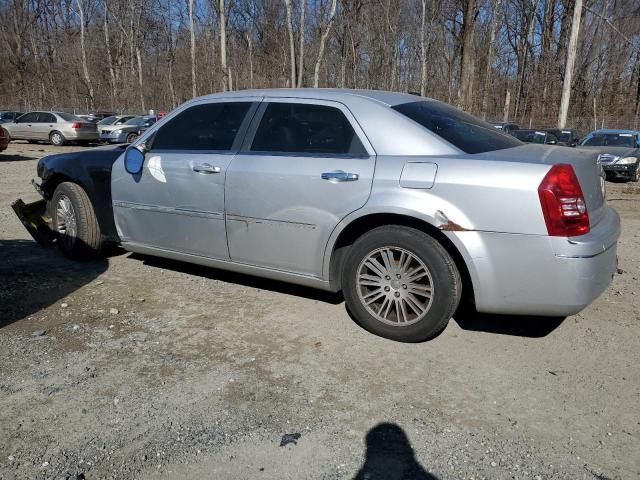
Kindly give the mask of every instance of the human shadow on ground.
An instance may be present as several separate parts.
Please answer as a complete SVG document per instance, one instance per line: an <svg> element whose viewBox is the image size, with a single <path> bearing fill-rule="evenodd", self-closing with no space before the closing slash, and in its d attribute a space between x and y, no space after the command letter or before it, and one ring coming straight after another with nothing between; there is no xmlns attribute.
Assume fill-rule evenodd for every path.
<svg viewBox="0 0 640 480"><path fill-rule="evenodd" d="M366 448L364 463L353 480L439 480L436 476L428 473L415 457L414 451L404 430L396 424L390 423L381 423L369 430L365 438Z"/></svg>
<svg viewBox="0 0 640 480"><path fill-rule="evenodd" d="M345 301L341 293L335 293L275 280L213 268L185 262L140 254L134 253L128 258L142 261L145 265L165 269L239 285L316 300L335 305Z"/></svg>
<svg viewBox="0 0 640 480"><path fill-rule="evenodd" d="M55 247L43 248L33 241L18 239L14 240L0 240L0 328L4 327L32 315L74 292L92 281L107 269L109 263L105 258L82 262L73 261L64 257Z"/></svg>
<svg viewBox="0 0 640 480"><path fill-rule="evenodd" d="M27 161L37 159L35 158L39 158L35 156L30 156L19 154L14 154L0 153L0 162L8 162Z"/></svg>

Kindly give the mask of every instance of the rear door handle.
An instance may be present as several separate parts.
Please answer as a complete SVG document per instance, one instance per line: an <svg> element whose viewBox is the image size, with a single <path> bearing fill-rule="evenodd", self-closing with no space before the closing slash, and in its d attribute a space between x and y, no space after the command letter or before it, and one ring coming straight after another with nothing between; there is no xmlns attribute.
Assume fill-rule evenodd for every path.
<svg viewBox="0 0 640 480"><path fill-rule="evenodd" d="M327 180L331 182L345 182L356 181L359 179L359 175L355 173L345 172L341 170L337 170L335 171L322 173L321 176L322 179Z"/></svg>
<svg viewBox="0 0 640 480"><path fill-rule="evenodd" d="M204 163L202 164L197 164L192 167L193 171L200 173L207 174L221 173L221 168L217 166L214 166L208 163Z"/></svg>

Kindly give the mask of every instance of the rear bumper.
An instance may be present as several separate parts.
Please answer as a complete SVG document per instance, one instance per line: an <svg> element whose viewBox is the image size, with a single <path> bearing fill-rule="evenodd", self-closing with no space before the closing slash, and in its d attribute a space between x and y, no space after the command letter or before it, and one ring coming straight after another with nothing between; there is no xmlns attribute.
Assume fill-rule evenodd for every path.
<svg viewBox="0 0 640 480"><path fill-rule="evenodd" d="M97 131L90 131L86 132L73 130L66 133L63 133L66 139L70 141L98 141L99 135Z"/></svg>
<svg viewBox="0 0 640 480"><path fill-rule="evenodd" d="M100 133L99 137L101 141L111 143L125 143L127 136L130 132L127 133L125 132L119 134L115 134L111 132L107 133Z"/></svg>
<svg viewBox="0 0 640 480"><path fill-rule="evenodd" d="M620 221L616 211L607 207L605 217L589 234L579 237L567 238L532 235L522 235L487 232L446 232L459 249L468 266L474 289L476 307L479 312L520 315L565 316L577 313L596 300L608 286L617 268L617 243L620 233Z"/></svg>

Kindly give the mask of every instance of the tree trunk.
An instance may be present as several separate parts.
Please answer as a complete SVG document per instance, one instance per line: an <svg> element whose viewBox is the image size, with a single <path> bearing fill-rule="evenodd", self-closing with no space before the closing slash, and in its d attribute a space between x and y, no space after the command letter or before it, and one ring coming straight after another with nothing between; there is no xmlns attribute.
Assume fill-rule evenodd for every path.
<svg viewBox="0 0 640 480"><path fill-rule="evenodd" d="M296 76L295 53L294 37L293 26L293 22L291 12L291 0L284 0L286 15L288 34L289 39L290 61L290 87L295 89L296 85Z"/></svg>
<svg viewBox="0 0 640 480"><path fill-rule="evenodd" d="M76 0L76 2L80 19L80 37L81 51L82 65L84 78L88 91L90 105L90 109L94 110L94 91L89 72L87 61L85 41L85 15L82 0Z"/></svg>
<svg viewBox="0 0 640 480"><path fill-rule="evenodd" d="M541 80L543 87L542 96L540 104L540 110L543 121L546 121L547 107L547 101L549 89L548 81L551 58L551 46L554 28L555 18L555 12L556 0L546 0L545 7L544 22L542 34L540 60Z"/></svg>
<svg viewBox="0 0 640 480"><path fill-rule="evenodd" d="M219 16L220 36L221 52L220 50L221 58L222 84L222 90L227 92L228 88L228 73L227 62L226 45L227 41L226 36L226 25L225 2L224 0L219 0Z"/></svg>
<svg viewBox="0 0 640 480"><path fill-rule="evenodd" d="M246 39L248 44L249 62L250 73L249 78L249 82L250 88L253 88L253 42L251 32L246 32Z"/></svg>
<svg viewBox="0 0 640 480"><path fill-rule="evenodd" d="M194 0L188 0L189 15L190 37L191 68L192 92L192 98L197 96L196 64L196 44L195 39L194 16Z"/></svg>
<svg viewBox="0 0 640 480"><path fill-rule="evenodd" d="M493 9L493 17L491 22L489 44L488 46L487 59L483 89L481 112L483 120L486 120L487 116L488 102L488 98L491 76L495 44L496 34L498 22L499 11L501 4L501 0L494 0Z"/></svg>
<svg viewBox="0 0 640 480"><path fill-rule="evenodd" d="M331 11L329 20L325 29L321 36L318 54L315 65L314 76L314 88L318 88L319 82L319 76L321 63L324 55L324 52L327 39L330 34L333 23L335 18L337 5L337 0L332 0Z"/></svg>
<svg viewBox="0 0 640 480"><path fill-rule="evenodd" d="M304 53L305 31L305 18L306 0L300 0L301 4L301 9L299 29L299 51L298 70L297 87L300 88L303 86L304 60Z"/></svg>
<svg viewBox="0 0 640 480"><path fill-rule="evenodd" d="M421 56L421 68L420 95L425 97L427 86L427 65L426 42L425 38L426 16L427 11L426 6L426 0L422 0L422 7L421 30L420 36Z"/></svg>
<svg viewBox="0 0 640 480"><path fill-rule="evenodd" d="M582 0L575 0L574 10L571 31L567 53L567 59L565 67L565 71L560 108L558 119L558 128L565 128L570 100L571 88L574 67L582 12Z"/></svg>
<svg viewBox="0 0 640 480"><path fill-rule="evenodd" d="M143 112L147 111L146 110L144 95L143 73L142 68L141 54L140 47L136 45L136 54L138 69L138 80L140 100L141 110Z"/></svg>
<svg viewBox="0 0 640 480"><path fill-rule="evenodd" d="M475 0L465 0L464 16L462 30L462 49L460 63L460 69L458 87L458 98L457 103L459 107L465 110L470 110L471 106L473 75L473 44L475 21Z"/></svg>
<svg viewBox="0 0 640 480"><path fill-rule="evenodd" d="M116 78L115 74L113 61L110 44L109 23L108 19L109 15L108 10L108 0L104 0L103 7L104 5L104 23L103 25L105 41L105 48L107 55L107 63L109 71L110 78L111 96L111 109L115 108L116 90Z"/></svg>

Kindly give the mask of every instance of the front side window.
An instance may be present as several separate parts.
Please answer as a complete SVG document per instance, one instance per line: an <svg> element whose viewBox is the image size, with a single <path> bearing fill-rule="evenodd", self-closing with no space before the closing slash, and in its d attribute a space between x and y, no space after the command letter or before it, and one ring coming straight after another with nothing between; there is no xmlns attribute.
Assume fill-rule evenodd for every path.
<svg viewBox="0 0 640 480"><path fill-rule="evenodd" d="M266 152L274 152L286 154L366 156L367 152L344 113L338 108L321 105L294 103L274 103L268 104L260 123L251 146L251 151Z"/></svg>
<svg viewBox="0 0 640 480"><path fill-rule="evenodd" d="M395 110L419 124L466 153L473 154L505 149L522 145L522 143L514 137L502 133L492 125L460 110L441 102L430 100L400 104L392 107Z"/></svg>
<svg viewBox="0 0 640 480"><path fill-rule="evenodd" d="M153 150L175 150L230 151L246 115L252 104L251 102L221 102L219 103L210 103L192 106L178 114L156 132L152 146Z"/></svg>
<svg viewBox="0 0 640 480"><path fill-rule="evenodd" d="M32 123L36 122L38 114L34 112L20 116L16 123Z"/></svg>

